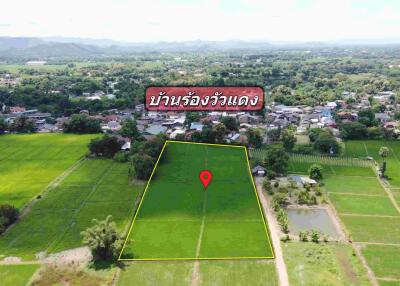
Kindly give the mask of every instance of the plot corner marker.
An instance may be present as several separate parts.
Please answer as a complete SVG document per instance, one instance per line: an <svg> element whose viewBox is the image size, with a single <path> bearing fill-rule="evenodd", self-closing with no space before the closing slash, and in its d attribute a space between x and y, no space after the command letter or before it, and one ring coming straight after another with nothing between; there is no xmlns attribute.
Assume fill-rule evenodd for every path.
<svg viewBox="0 0 400 286"><path fill-rule="evenodd" d="M208 185L211 183L212 177L213 177L211 172L208 170L204 170L200 172L199 176L200 180L203 185L205 190L206 190Z"/></svg>

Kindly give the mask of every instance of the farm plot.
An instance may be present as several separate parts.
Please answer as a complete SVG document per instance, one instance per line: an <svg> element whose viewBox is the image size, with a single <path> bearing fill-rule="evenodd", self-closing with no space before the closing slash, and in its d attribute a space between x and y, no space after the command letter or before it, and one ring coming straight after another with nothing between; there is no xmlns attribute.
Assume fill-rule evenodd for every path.
<svg viewBox="0 0 400 286"><path fill-rule="evenodd" d="M35 255L41 252L55 252L81 246L82 242L81 231L91 225L91 221L95 218L103 220L108 215L112 215L120 231L124 228L128 221L135 199L142 187L141 185L131 185L128 178L128 164L116 163L109 160L86 160L59 185L46 194L43 198L37 201L27 215L0 238L0 256L19 256L25 258L33 259Z"/></svg>
<svg viewBox="0 0 400 286"><path fill-rule="evenodd" d="M325 187L328 192L329 197L346 229L352 240L359 246L369 265L374 272L380 284L383 284L392 279L396 283L400 283L399 277L397 274L399 265L393 257L397 257L396 253L400 253L400 214L382 186L379 183L377 178L371 177L339 176L329 175L324 179Z"/></svg>
<svg viewBox="0 0 400 286"><path fill-rule="evenodd" d="M370 178L346 176L333 176L329 175L324 179L325 187L328 192L329 197L343 222L350 233L353 239L358 242L398 243L400 239L400 215L382 187L378 182L376 178Z"/></svg>
<svg viewBox="0 0 400 286"><path fill-rule="evenodd" d="M204 286L213 285L253 285L274 286L278 285L274 263L266 260L259 261L239 260L233 261L199 261L198 285ZM154 285L167 285L186 286L193 285L193 278L194 262L183 261L175 262L167 261L146 263L140 262L131 262L123 269L117 285L121 286L132 285L132 280L139 285L147 286Z"/></svg>
<svg viewBox="0 0 400 286"><path fill-rule="evenodd" d="M384 146L388 147L390 152L388 158L386 159L387 163L387 171L386 173L389 179L390 185L394 188L400 188L400 175L399 171L400 167L400 142L398 141L371 140L366 141L346 141L346 155L356 157L364 157L369 156L373 157L376 161L381 162L381 158L379 155L379 151L380 147Z"/></svg>
<svg viewBox="0 0 400 286"><path fill-rule="evenodd" d="M380 245L366 245L362 250L363 255L367 258L369 265L377 276L384 278L400 279L400 260L398 259L400 256L400 246ZM400 280L396 282L400 285Z"/></svg>
<svg viewBox="0 0 400 286"><path fill-rule="evenodd" d="M77 135L55 134L35 134L31 135L6 135L0 136L0 202L13 205L18 208L22 207L30 200L45 189L47 185L75 162L87 152L87 145L94 135Z"/></svg>
<svg viewBox="0 0 400 286"><path fill-rule="evenodd" d="M26 265L0 265L0 269L1 285L4 286L23 286L27 285L34 273L39 269L40 265L38 264L28 264Z"/></svg>
<svg viewBox="0 0 400 286"><path fill-rule="evenodd" d="M258 202L258 198L253 185L244 147L220 146L205 144L182 143L168 141L153 176L150 180L141 204L137 212L120 258L124 260L214 259L223 258L272 258L273 255L265 221ZM199 180L199 171L209 169L213 174L213 180L205 191Z"/></svg>
<svg viewBox="0 0 400 286"><path fill-rule="evenodd" d="M356 286L361 285L370 285L365 271L357 257L353 256L353 251L350 245L342 244L321 244L298 242L290 242L288 243L282 243L282 247L286 264L288 269L289 281L291 285L341 285L345 286L352 285Z"/></svg>

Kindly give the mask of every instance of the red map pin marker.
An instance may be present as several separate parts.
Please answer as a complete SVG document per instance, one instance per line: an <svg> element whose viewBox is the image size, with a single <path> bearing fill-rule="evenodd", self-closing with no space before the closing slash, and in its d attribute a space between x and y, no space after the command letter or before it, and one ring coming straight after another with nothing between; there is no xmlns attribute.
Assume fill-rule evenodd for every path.
<svg viewBox="0 0 400 286"><path fill-rule="evenodd" d="M204 170L200 172L199 176L200 180L206 190L207 186L211 183L212 177L212 173L208 170Z"/></svg>

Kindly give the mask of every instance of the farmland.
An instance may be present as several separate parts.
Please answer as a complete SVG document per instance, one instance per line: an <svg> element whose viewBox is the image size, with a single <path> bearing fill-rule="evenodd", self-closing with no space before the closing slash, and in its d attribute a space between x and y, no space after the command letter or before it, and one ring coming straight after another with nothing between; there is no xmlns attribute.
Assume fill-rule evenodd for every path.
<svg viewBox="0 0 400 286"><path fill-rule="evenodd" d="M0 265L0 269L1 285L6 286L25 286L30 280L33 274L39 269L40 265L36 264L31 264L33 265L26 264L28 265Z"/></svg>
<svg viewBox="0 0 400 286"><path fill-rule="evenodd" d="M200 261L199 272L199 285L203 286L216 285L255 285L274 286L278 285L275 270L274 262L265 260L255 261L243 260L239 261ZM164 261L162 262L137 262L129 263L122 271L120 280L117 285L122 286L132 285L133 280L139 285L147 286L154 285L175 285L179 286L186 285L191 285L194 262L181 261L177 262Z"/></svg>
<svg viewBox="0 0 400 286"><path fill-rule="evenodd" d="M37 254L42 252L50 253L82 246L82 239L80 232L90 226L93 218L103 219L111 213L121 232L128 222L130 214L133 210L135 199L144 186L129 183L127 165L122 163L117 163L107 160L84 160L66 179L33 205L29 213L19 222L0 238L0 256L17 256L28 259L34 259Z"/></svg>
<svg viewBox="0 0 400 286"><path fill-rule="evenodd" d="M125 259L171 259L213 258L272 257L272 251L263 216L259 208L257 198L253 188L247 164L245 150L240 147L225 147L208 145L186 144L168 142L153 177L145 193L141 206L138 211L121 257ZM214 179L205 192L198 178L199 172L204 169L212 170Z"/></svg>
<svg viewBox="0 0 400 286"><path fill-rule="evenodd" d="M22 207L33 198L44 190L49 184L69 167L86 153L86 147L93 135L75 135L53 134L37 134L33 135L11 135L1 136L0 141L0 201L6 203L13 205L18 208Z"/></svg>
<svg viewBox="0 0 400 286"><path fill-rule="evenodd" d="M352 255L352 250L351 246L343 244L321 244L298 242L291 242L282 244L286 264L288 268L290 285L370 285L364 269L358 259Z"/></svg>
<svg viewBox="0 0 400 286"><path fill-rule="evenodd" d="M359 177L360 171L350 172L347 174L335 175L328 173L324 179L324 183L330 200L335 207L339 217L343 224L350 239L355 242L355 247L359 248L362 254L366 259L368 265L372 270L380 283L385 284L387 279L399 279L397 262L392 258L399 251L400 231L400 215L397 204L388 196L393 192L396 199L397 190L396 190L399 178L398 171L400 164L397 158L400 145L396 142L370 141L351 141L346 143L346 156L362 157L373 156L379 163L380 159L378 154L380 146L386 146L390 148L390 154L388 160L388 173L390 185L385 190L384 186L380 184L376 176L372 176L366 175Z"/></svg>
<svg viewBox="0 0 400 286"><path fill-rule="evenodd" d="M385 146L389 148L389 157L386 159L387 163L387 171L386 173L389 179L389 182L392 188L400 188L400 175L399 171L400 167L400 142L396 141L386 141L369 140L365 141L350 141L346 143L345 153L347 156L358 157L364 157L369 156L373 157L376 161L381 162L381 159L379 155L379 151L380 147Z"/></svg>

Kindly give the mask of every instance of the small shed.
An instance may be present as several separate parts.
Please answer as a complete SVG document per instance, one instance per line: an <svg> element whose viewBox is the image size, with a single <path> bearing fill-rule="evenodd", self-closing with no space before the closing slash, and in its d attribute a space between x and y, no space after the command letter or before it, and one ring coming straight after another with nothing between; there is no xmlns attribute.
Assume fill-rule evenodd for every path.
<svg viewBox="0 0 400 286"><path fill-rule="evenodd" d="M252 174L258 176L265 176L266 174L266 169L263 167L259 165L256 165L252 170Z"/></svg>

